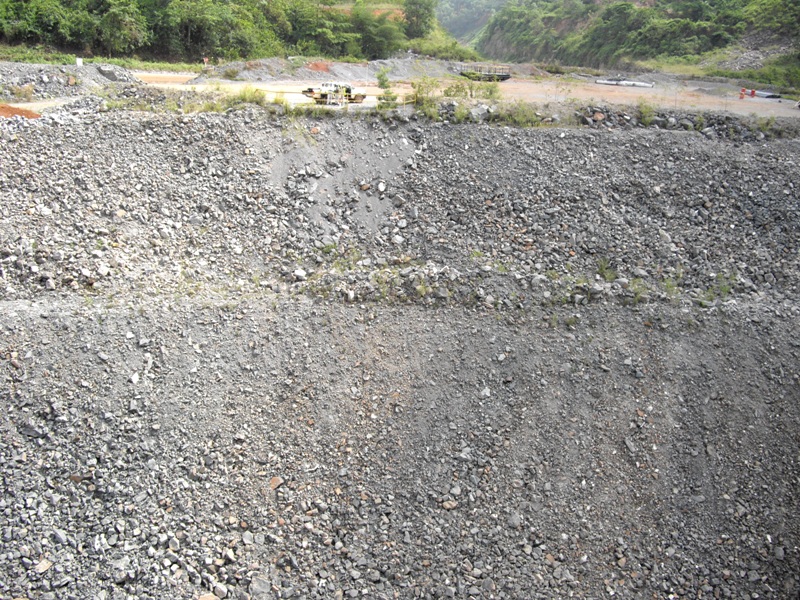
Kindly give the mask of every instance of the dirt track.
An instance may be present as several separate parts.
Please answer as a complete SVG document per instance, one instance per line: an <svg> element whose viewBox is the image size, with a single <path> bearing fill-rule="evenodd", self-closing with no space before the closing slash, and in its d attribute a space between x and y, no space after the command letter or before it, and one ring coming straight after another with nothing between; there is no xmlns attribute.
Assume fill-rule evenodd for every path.
<svg viewBox="0 0 800 600"><path fill-rule="evenodd" d="M667 81L657 83L653 88L631 88L600 85L591 80L541 79L516 78L499 84L503 98L540 103L564 103L574 99L582 102L593 101L601 104L636 105L642 100L656 107L692 111L720 111L743 115L755 115L769 117L800 117L800 111L794 108L794 101L781 99L747 98L740 100L736 89L731 85L708 85L701 82ZM302 89L319 82L313 81L284 80L264 82L242 82L228 81L213 83L191 84L190 88L200 91L220 89L233 93L246 86L254 87L264 90L272 101L278 94L293 104L311 103L301 93ZM135 72L136 77L153 86L174 89L185 89L193 75L180 73L157 73ZM374 80L366 81L362 79L353 81L355 85L366 89L368 96L366 105L373 105L380 89ZM394 89L401 98L413 92L408 82L395 82Z"/></svg>
<svg viewBox="0 0 800 600"><path fill-rule="evenodd" d="M635 105L641 100L656 107L692 111L721 111L744 115L800 117L800 111L796 110L792 101L779 99L747 98L740 100L737 92L721 87L707 91L689 82L676 82L672 84L658 84L652 88L633 88L602 85L591 82L568 82L557 80L534 81L518 80L512 80L500 84L504 97L536 102L565 101L576 99L583 102L595 100L600 103Z"/></svg>

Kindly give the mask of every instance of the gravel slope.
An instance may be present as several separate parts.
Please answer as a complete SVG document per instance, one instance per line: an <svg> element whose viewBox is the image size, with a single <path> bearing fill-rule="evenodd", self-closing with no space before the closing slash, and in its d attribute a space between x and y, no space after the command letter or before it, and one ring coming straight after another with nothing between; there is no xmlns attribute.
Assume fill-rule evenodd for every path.
<svg viewBox="0 0 800 600"><path fill-rule="evenodd" d="M799 461L798 140L725 141L686 131L563 129L519 130L500 126L431 124L411 118L346 117L312 120L247 109L222 115L176 116L72 109L33 121L0 122L0 324L3 346L0 530L0 598L603 598L792 598L799 594Z"/></svg>

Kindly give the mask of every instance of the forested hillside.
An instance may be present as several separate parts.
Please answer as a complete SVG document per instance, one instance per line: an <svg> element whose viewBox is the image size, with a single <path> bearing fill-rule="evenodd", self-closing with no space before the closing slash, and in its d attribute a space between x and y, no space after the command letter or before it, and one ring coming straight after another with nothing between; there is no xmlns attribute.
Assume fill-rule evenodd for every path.
<svg viewBox="0 0 800 600"><path fill-rule="evenodd" d="M480 36L476 47L484 54L503 60L554 60L564 63L591 66L611 66L627 59L692 56L730 45L748 31L765 30L773 34L793 38L796 48L800 37L800 0L657 0L644 5L627 2L595 2L591 0L511 0L493 16Z"/></svg>
<svg viewBox="0 0 800 600"><path fill-rule="evenodd" d="M495 12L503 6L506 0L439 0L438 8L436 13L439 21L452 35L463 42L471 41L487 24Z"/></svg>
<svg viewBox="0 0 800 600"><path fill-rule="evenodd" d="M170 59L197 60L201 57L245 58L292 54L364 58L384 58L404 45L407 39L425 36L435 25L435 0L409 0L379 4L366 0L335 5L326 0L0 0L0 41L7 43L45 44L82 53L115 56L137 53L148 56Z"/></svg>

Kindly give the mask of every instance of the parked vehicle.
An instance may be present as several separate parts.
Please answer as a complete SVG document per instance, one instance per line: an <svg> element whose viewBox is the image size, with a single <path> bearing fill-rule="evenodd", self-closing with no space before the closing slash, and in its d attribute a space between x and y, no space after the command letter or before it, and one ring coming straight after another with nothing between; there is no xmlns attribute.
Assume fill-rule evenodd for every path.
<svg viewBox="0 0 800 600"><path fill-rule="evenodd" d="M334 104L357 103L362 103L366 97L366 93L355 89L351 84L340 82L324 82L318 86L305 89L302 93L311 98L318 104Z"/></svg>

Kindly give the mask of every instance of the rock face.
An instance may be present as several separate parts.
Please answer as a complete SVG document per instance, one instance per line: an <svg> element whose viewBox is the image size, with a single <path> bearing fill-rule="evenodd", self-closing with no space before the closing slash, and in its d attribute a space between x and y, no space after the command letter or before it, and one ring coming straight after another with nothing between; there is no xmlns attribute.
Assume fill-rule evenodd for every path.
<svg viewBox="0 0 800 600"><path fill-rule="evenodd" d="M3 353L0 526L0 598L399 598L796 597L799 589L800 365L798 140L731 142L684 130L520 129L499 126L433 124L413 119L283 117L256 110L189 116L84 110L0 123L0 325Z"/></svg>

